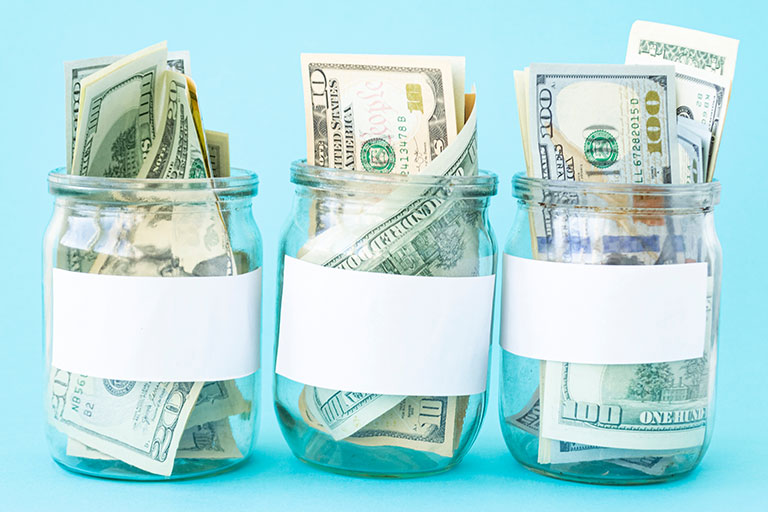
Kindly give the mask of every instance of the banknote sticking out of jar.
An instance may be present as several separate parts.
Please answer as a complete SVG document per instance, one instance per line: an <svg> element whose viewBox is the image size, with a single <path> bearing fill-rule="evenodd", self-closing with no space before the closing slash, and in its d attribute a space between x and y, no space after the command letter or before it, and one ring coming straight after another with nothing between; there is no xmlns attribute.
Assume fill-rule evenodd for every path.
<svg viewBox="0 0 768 512"><path fill-rule="evenodd" d="M195 84L189 76L189 52L168 52L164 42L127 56L99 58L67 63L67 168L50 172L47 182L55 204L44 242L44 329L46 432L52 458L64 468L89 475L119 479L156 480L197 476L222 471L244 461L251 451L259 409L259 358L262 246L251 208L259 182L255 174L229 167L228 135L203 129Z"/></svg>
<svg viewBox="0 0 768 512"><path fill-rule="evenodd" d="M712 434L721 272L721 253L712 212L719 199L720 183L640 186L546 180L517 176L512 182L519 209L504 250L500 411L503 436L514 457L527 468L555 477L593 483L632 484L662 481L691 472L703 458Z"/></svg>
<svg viewBox="0 0 768 512"><path fill-rule="evenodd" d="M47 438L53 459L67 469L95 476L143 480L186 477L221 471L246 459L251 449L259 411L259 352L262 248L260 236L250 208L257 185L257 176L234 169L230 178L183 180L125 180L68 175L61 170L50 173L48 186L56 201L44 242L44 281Z"/></svg>
<svg viewBox="0 0 768 512"><path fill-rule="evenodd" d="M494 291L496 243L487 218L488 199L496 193L497 176L478 170L474 94L464 94L464 58L434 57L304 54L301 59L307 130L307 161L292 164L291 179L296 186L293 207L281 241L274 401L279 423L290 448L299 459L329 471L372 476L417 476L451 469L467 453L481 425L487 401L487 374Z"/></svg>
<svg viewBox="0 0 768 512"><path fill-rule="evenodd" d="M719 200L720 184L712 182L735 68L738 40L672 26L639 21L632 24L625 65L535 64L514 74L527 176L517 175L512 182L518 210L504 253L501 343L502 351L501 392L502 431L511 453L526 467L551 476L590 483L633 484L667 480L693 471L706 451L712 431L721 273L721 253L712 213Z"/></svg>

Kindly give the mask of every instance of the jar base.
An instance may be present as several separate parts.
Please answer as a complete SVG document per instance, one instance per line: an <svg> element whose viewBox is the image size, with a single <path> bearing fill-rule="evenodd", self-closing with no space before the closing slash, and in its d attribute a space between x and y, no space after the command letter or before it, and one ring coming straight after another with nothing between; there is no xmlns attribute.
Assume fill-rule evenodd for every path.
<svg viewBox="0 0 768 512"><path fill-rule="evenodd" d="M581 475L570 472L557 472L545 469L541 467L528 464L516 458L516 461L528 470L537 474L560 480L580 483L585 484L611 486L633 486L659 484L684 478L694 471L695 467L671 474L657 475L617 476L608 478L589 475Z"/></svg>
<svg viewBox="0 0 768 512"><path fill-rule="evenodd" d="M165 481L191 480L198 478L212 476L228 472L244 464L250 458L247 456L240 459L233 460L221 465L205 469L195 470L194 466L204 467L211 464L204 464L184 462L184 472L175 471L169 476L148 473L126 464L112 461L111 467L107 470L87 467L94 465L75 466L55 457L51 457L57 465L69 472L95 478L125 481L156 481L160 482Z"/></svg>
<svg viewBox="0 0 768 512"><path fill-rule="evenodd" d="M369 471L340 468L336 466L326 465L304 458L294 453L294 456L302 462L313 468L327 472L352 477L374 479L407 479L428 477L444 473L452 469L457 465L459 461L450 463L444 467L430 470L396 473L392 473Z"/></svg>

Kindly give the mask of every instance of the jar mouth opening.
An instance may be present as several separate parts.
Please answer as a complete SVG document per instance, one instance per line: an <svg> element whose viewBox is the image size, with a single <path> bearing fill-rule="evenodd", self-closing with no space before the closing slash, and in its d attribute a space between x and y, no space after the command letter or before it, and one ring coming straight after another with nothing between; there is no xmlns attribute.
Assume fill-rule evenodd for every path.
<svg viewBox="0 0 768 512"><path fill-rule="evenodd" d="M183 179L148 179L81 176L67 173L66 169L62 167L50 171L48 175L49 192L54 195L78 195L82 196L121 192L125 193L160 192L165 196L171 197L175 194L182 194L187 195L198 191L207 193L214 192L218 195L241 196L255 196L258 191L259 178L257 174L240 168L231 168L229 177Z"/></svg>
<svg viewBox="0 0 768 512"><path fill-rule="evenodd" d="M497 175L491 171L479 170L477 175L468 176L464 175L443 176L415 174L409 175L376 173L360 170L351 170L321 167L307 164L306 160L297 160L291 163L291 182L297 185L315 189L343 191L349 189L361 192L367 188L375 189L382 186L393 187L406 190L411 190L415 193L422 189L436 186L449 188L453 192L469 197L481 197L492 196L497 193L498 181Z"/></svg>
<svg viewBox="0 0 768 512"><path fill-rule="evenodd" d="M702 209L711 208L719 203L721 187L720 182L716 181L706 183L686 184L649 184L611 183L557 180L528 177L523 173L517 173L512 180L513 196L524 202L554 206L582 207L603 206L608 202L615 204L622 204L622 199L642 198L645 205L644 209L657 210L672 210L689 208Z"/></svg>

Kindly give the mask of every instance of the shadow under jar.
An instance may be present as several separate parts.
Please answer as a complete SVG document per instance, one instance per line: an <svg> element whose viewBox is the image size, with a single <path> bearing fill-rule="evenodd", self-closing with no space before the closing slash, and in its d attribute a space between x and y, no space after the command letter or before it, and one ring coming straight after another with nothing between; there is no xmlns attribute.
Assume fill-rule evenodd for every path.
<svg viewBox="0 0 768 512"><path fill-rule="evenodd" d="M291 181L297 186L292 211L283 233L280 247L274 399L279 425L293 453L301 460L325 470L361 476L412 477L444 471L456 465L469 450L481 426L487 402L487 376L496 262L496 242L487 217L487 205L497 186L497 176L484 172L474 176L388 175L321 168L297 162L292 165Z"/></svg>
<svg viewBox="0 0 768 512"><path fill-rule="evenodd" d="M596 484L641 484L667 480L691 472L702 458L710 441L713 419L722 256L712 212L719 199L720 183L640 186L542 180L517 175L513 180L514 196L518 199L516 218L504 251L500 417L505 442L516 459L528 469L553 477Z"/></svg>
<svg viewBox="0 0 768 512"><path fill-rule="evenodd" d="M69 175L61 169L49 173L49 190L55 199L53 214L44 238L44 332L46 433L51 456L62 468L93 476L132 480L158 480L191 477L219 472L246 460L251 450L259 415L259 357L262 241L251 211L259 180L255 174L233 169L231 177L187 180L121 179Z"/></svg>

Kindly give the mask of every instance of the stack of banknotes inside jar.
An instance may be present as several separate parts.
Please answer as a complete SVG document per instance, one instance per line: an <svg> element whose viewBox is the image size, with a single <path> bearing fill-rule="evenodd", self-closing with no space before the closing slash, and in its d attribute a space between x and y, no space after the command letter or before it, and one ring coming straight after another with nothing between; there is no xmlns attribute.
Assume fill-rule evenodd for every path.
<svg viewBox="0 0 768 512"><path fill-rule="evenodd" d="M63 200L51 223L61 231L47 235L57 240L54 267L69 272L138 277L183 277L228 276L245 273L257 263L231 245L227 222L232 213L223 212L213 191L194 194L195 204L184 204L173 185L173 181L230 176L228 134L203 129L195 82L190 77L189 52L169 52L163 42L126 57L104 57L66 63L66 136L67 174L92 178L69 185L105 191L99 203L81 204L74 200ZM56 460L81 461L78 466L96 475L112 465L127 475L132 472L169 476L177 459L196 460L201 469L209 461L241 459L252 438L253 378L203 382L144 382L110 379L110 375L85 375L50 366L47 387L49 437L58 448L62 433L67 440ZM133 180L162 180L162 187L128 185L123 191L117 183ZM229 418L240 417L244 424L238 443ZM103 301L109 297L83 297L84 301ZM52 340L54 354L64 340ZM149 360L154 354L140 354ZM152 297L145 297L148 308Z"/></svg>
<svg viewBox="0 0 768 512"><path fill-rule="evenodd" d="M653 265L709 262L706 318L707 332L704 352L701 358L642 364L580 364L558 361L540 361L538 386L523 408L512 414L506 409L506 424L538 437L538 457L528 465L572 465L583 462L607 461L608 466L593 466L594 473L611 474L611 464L651 475L662 475L683 453L697 459L707 441L706 426L715 372L716 333L709 333L713 322L713 293L719 294L719 274L706 252L709 241L693 206L683 215L663 215L675 208L674 191L641 193L646 185L686 185L712 182L733 80L738 40L640 20L632 26L625 65L535 64L514 74L527 177L570 182L637 185L638 193L615 194L605 187L603 206L614 213L601 215L600 208L570 214L561 206L575 204L592 192L575 188L561 197L545 197L541 204L551 203L559 208L531 208L529 221L532 259L545 261L597 265ZM503 379L519 378L517 362L511 358ZM508 392L516 386L511 380L503 385ZM628 213L616 214L623 207Z"/></svg>
<svg viewBox="0 0 768 512"><path fill-rule="evenodd" d="M284 253L308 263L334 269L437 278L488 275L494 273L493 257L480 258L479 253L494 250L481 207L452 192L455 178L478 178L475 94L465 94L465 60L459 57L303 54L301 58L307 130L307 166L318 168L301 171L341 175L333 190L313 195L306 232L284 235L284 247L299 247ZM282 325L277 353L276 404L280 421L294 451L302 458L341 469L379 474L410 473L436 469L452 460L478 429L484 406L484 393L436 396L360 392L352 380L341 389L326 389L287 371L285 310L287 301L284 294ZM290 442L302 420L315 442L307 442L307 438ZM368 187L352 174L379 176ZM394 296L380 299L385 311L387 301L399 299ZM356 359L350 354L347 364L356 365ZM389 380L395 382L402 377L391 373ZM304 222L294 214L293 225ZM370 316L383 314L372 310ZM487 368L487 332L485 350Z"/></svg>

